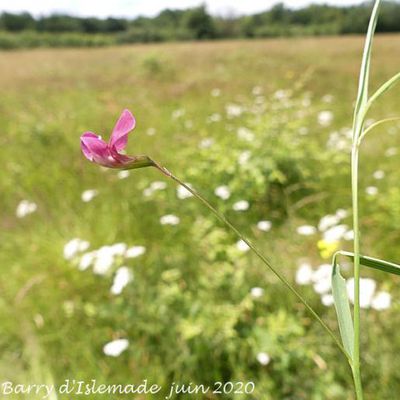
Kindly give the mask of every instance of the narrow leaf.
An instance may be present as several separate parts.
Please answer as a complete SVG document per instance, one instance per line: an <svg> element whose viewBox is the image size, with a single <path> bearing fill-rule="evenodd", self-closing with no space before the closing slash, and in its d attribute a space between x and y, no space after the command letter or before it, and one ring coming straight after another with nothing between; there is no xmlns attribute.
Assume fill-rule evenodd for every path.
<svg viewBox="0 0 400 400"><path fill-rule="evenodd" d="M354 331L352 317L346 287L346 282L340 273L340 268L335 259L334 258L332 273L332 288L335 306L338 319L339 328L344 348L348 353L351 359L353 359L354 339Z"/></svg>
<svg viewBox="0 0 400 400"><path fill-rule="evenodd" d="M369 99L367 107L368 107L368 110L376 100L382 95L394 87L400 80L400 72L394 76L386 82L375 92L373 96Z"/></svg>
<svg viewBox="0 0 400 400"><path fill-rule="evenodd" d="M376 28L381 0L376 0L372 13L367 33L363 56L360 73L358 93L357 98L355 110L355 119L357 119L360 112L363 107L367 102L368 97L369 75L370 63L372 48L372 44L374 35Z"/></svg>
<svg viewBox="0 0 400 400"><path fill-rule="evenodd" d="M400 275L400 265L390 262L370 257L366 256L360 255L360 264L369 268L397 275ZM353 261L354 259L354 253L341 251L336 254L333 262L336 262L336 258L338 254L345 256L349 258Z"/></svg>

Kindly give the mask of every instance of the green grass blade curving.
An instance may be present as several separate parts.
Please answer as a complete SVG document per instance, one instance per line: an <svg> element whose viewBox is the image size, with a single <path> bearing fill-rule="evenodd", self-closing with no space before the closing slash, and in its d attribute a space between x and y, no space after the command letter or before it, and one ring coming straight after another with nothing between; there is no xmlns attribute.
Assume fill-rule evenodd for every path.
<svg viewBox="0 0 400 400"><path fill-rule="evenodd" d="M354 343L354 330L352 317L346 287L346 281L340 273L340 267L334 258L332 273L332 289L334 300L334 302L338 320L340 334L342 339L343 346L348 353L351 359L353 359Z"/></svg>
<svg viewBox="0 0 400 400"><path fill-rule="evenodd" d="M368 102L369 73L373 39L376 28L378 17L379 9L381 4L381 0L376 0L372 13L367 33L360 73L358 92L357 97L354 116L355 125L359 125L363 122L359 120L360 116L364 115L363 109L364 109ZM355 129L354 134L359 130Z"/></svg>
<svg viewBox="0 0 400 400"><path fill-rule="evenodd" d="M366 267L370 268L384 272L396 275L400 275L400 265L390 262L375 258L366 256L360 255L360 264ZM334 260L335 263L337 255L342 255L354 261L354 253L342 251L336 253Z"/></svg>

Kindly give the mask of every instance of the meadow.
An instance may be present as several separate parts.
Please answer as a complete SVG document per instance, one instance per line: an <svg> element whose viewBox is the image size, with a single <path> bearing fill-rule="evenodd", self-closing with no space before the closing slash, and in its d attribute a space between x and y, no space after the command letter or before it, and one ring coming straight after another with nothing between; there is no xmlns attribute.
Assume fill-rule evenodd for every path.
<svg viewBox="0 0 400 400"><path fill-rule="evenodd" d="M154 169L144 169L123 174L89 164L80 151L79 136L88 129L107 138L123 108L130 108L138 122L129 140L128 154L148 154L195 188L241 229L307 298L331 328L337 332L335 312L325 292L299 274L299 266L309 265L315 271L329 262L335 249L351 249L351 204L349 139L363 40L363 36L142 45L89 49L43 49L0 52L0 150L1 226L0 257L2 277L0 281L0 381L64 383L66 379L109 384L139 383L146 379L167 389L172 382L212 385L216 382L255 382L253 394L180 395L172 398L285 400L353 399L353 387L344 358L327 335L269 271L204 208ZM378 128L367 140L361 151L361 200L362 253L399 262L400 172L398 159L400 124L393 123ZM398 278L363 269L362 276L374 279L378 290L391 293L391 306L383 311L370 306L362 311L363 375L366 400L395 399L400 390L399 330L400 326ZM400 70L400 35L380 35L375 40L371 83L374 88ZM399 96L394 89L373 110L374 118L399 114ZM336 215L336 226L345 226L345 234L331 241L319 224L326 215ZM115 339L128 339L129 347L116 357L105 354L104 346ZM115 272L125 265L131 281L123 288L115 288ZM82 256L93 250L106 254L113 244L114 253L96 265L94 252L83 262ZM41 396L14 394L7 398L36 400ZM140 394L113 398L152 398ZM93 393L91 399L108 398Z"/></svg>

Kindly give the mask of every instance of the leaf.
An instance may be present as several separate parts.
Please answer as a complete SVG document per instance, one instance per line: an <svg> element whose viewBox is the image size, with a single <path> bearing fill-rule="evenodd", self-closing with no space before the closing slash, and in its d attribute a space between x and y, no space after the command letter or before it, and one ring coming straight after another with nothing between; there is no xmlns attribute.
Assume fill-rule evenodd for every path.
<svg viewBox="0 0 400 400"><path fill-rule="evenodd" d="M336 262L336 257L333 261L332 278L332 288L335 306L338 319L340 333L345 350L347 351L351 359L353 359L354 339L354 331L352 317L350 309L349 299L348 299L345 280L340 273L340 266Z"/></svg>
<svg viewBox="0 0 400 400"><path fill-rule="evenodd" d="M375 3L370 20L364 48L363 56L360 73L358 93L356 102L355 113L355 120L358 120L359 115L364 107L367 103L368 97L369 75L370 64L372 48L372 44L374 35L376 28L381 0L376 0Z"/></svg>
<svg viewBox="0 0 400 400"><path fill-rule="evenodd" d="M361 143L362 140L366 135L377 127L383 124L400 120L400 117L395 117L391 118L388 118L381 120L378 121L369 126L367 129L365 129L360 137L359 142Z"/></svg>
<svg viewBox="0 0 400 400"><path fill-rule="evenodd" d="M366 267L396 275L400 275L400 265L390 262L366 256L360 255L360 264ZM342 255L348 258L350 258L353 262L354 258L354 253L342 251L339 251L334 257L334 262L335 264L337 255Z"/></svg>
<svg viewBox="0 0 400 400"><path fill-rule="evenodd" d="M396 85L400 80L400 72L394 76L383 84L374 94L369 100L367 106L368 110L376 100L382 95L388 91Z"/></svg>

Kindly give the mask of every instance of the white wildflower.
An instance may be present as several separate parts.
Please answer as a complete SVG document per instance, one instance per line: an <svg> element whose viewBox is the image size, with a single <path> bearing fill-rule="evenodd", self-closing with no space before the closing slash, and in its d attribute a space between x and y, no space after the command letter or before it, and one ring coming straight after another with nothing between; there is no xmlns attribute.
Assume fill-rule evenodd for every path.
<svg viewBox="0 0 400 400"><path fill-rule="evenodd" d="M76 256L79 252L83 252L87 250L90 246L89 242L82 240L78 238L75 238L71 240L64 246L64 251L63 251L65 259L70 260Z"/></svg>
<svg viewBox="0 0 400 400"><path fill-rule="evenodd" d="M331 124L333 120L333 113L330 111L321 111L318 115L318 123L322 126L327 126Z"/></svg>
<svg viewBox="0 0 400 400"><path fill-rule="evenodd" d="M313 287L315 292L322 295L328 293L331 289L331 279L330 277L328 278L320 279L320 280L315 283L314 283Z"/></svg>
<svg viewBox="0 0 400 400"><path fill-rule="evenodd" d="M103 275L107 274L107 273L113 265L114 263L114 252L111 246L102 246L97 252L96 257L93 268L93 272L98 275Z"/></svg>
<svg viewBox="0 0 400 400"><path fill-rule="evenodd" d="M228 186L222 185L223 186L219 186L214 190L215 195L224 200L228 200L231 195L231 194L230 190Z"/></svg>
<svg viewBox="0 0 400 400"><path fill-rule="evenodd" d="M313 272L312 279L313 282L317 282L325 279L330 278L332 271L332 266L329 264L321 264L316 271Z"/></svg>
<svg viewBox="0 0 400 400"><path fill-rule="evenodd" d="M96 254L96 252L89 252L84 254L83 255L79 261L78 268L79 270L83 271L90 267L92 264L95 258Z"/></svg>
<svg viewBox="0 0 400 400"><path fill-rule="evenodd" d="M365 189L366 193L370 196L373 196L377 195L378 191L378 188L374 186L369 186Z"/></svg>
<svg viewBox="0 0 400 400"><path fill-rule="evenodd" d="M360 278L360 308L369 308L371 305L375 291L376 287L376 283L373 279L367 278ZM350 278L346 283L347 293L350 300L354 305L354 278Z"/></svg>
<svg viewBox="0 0 400 400"><path fill-rule="evenodd" d="M105 355L115 357L117 357L129 347L129 341L126 339L118 339L108 343L103 347L103 351Z"/></svg>
<svg viewBox="0 0 400 400"><path fill-rule="evenodd" d="M133 278L133 275L129 268L125 266L123 266L117 269L111 289L111 293L115 295L119 295L122 291L128 284Z"/></svg>
<svg viewBox="0 0 400 400"><path fill-rule="evenodd" d="M297 227L296 232L301 235L308 236L315 234L317 230L314 226L308 225L304 225Z"/></svg>
<svg viewBox="0 0 400 400"><path fill-rule="evenodd" d="M245 127L239 127L237 133L237 137L242 140L250 142L254 140L254 133L247 128Z"/></svg>
<svg viewBox="0 0 400 400"><path fill-rule="evenodd" d="M90 190L86 190L82 193L81 198L83 202L89 202L95 197L98 195L98 190L92 189L88 189Z"/></svg>
<svg viewBox="0 0 400 400"><path fill-rule="evenodd" d="M237 249L242 252L246 252L251 249L250 248L244 240L239 240L236 244Z"/></svg>
<svg viewBox="0 0 400 400"><path fill-rule="evenodd" d="M253 287L250 292L250 293L253 298L259 298L263 296L264 294L264 289L259 287Z"/></svg>
<svg viewBox="0 0 400 400"><path fill-rule="evenodd" d="M245 200L242 200L235 202L232 207L234 211L245 211L249 209L249 202Z"/></svg>
<svg viewBox="0 0 400 400"><path fill-rule="evenodd" d="M161 190L165 190L167 187L167 183L163 181L155 181L151 183L150 188L154 191Z"/></svg>
<svg viewBox="0 0 400 400"><path fill-rule="evenodd" d="M207 149L213 146L214 142L215 142L214 139L210 138L205 138L200 141L199 146L200 149Z"/></svg>
<svg viewBox="0 0 400 400"><path fill-rule="evenodd" d="M270 360L270 356L265 352L261 352L257 354L257 360L261 365L265 366L269 364Z"/></svg>
<svg viewBox="0 0 400 400"><path fill-rule="evenodd" d="M180 218L174 215L170 214L166 215L165 215L160 218L160 224L163 225L178 225L180 222Z"/></svg>
<svg viewBox="0 0 400 400"><path fill-rule="evenodd" d="M372 300L371 305L372 308L379 311L385 310L391 307L391 295L387 292L383 291L379 291Z"/></svg>
<svg viewBox="0 0 400 400"><path fill-rule="evenodd" d="M244 165L247 164L251 156L251 151L247 150L239 154L238 161L238 162L240 165Z"/></svg>
<svg viewBox="0 0 400 400"><path fill-rule="evenodd" d="M312 281L313 275L313 271L311 266L309 263L303 262L303 264L302 262L297 270L295 278L296 283L300 285L306 285L311 283Z"/></svg>
<svg viewBox="0 0 400 400"><path fill-rule="evenodd" d="M239 105L231 103L226 106L226 111L227 115L229 118L238 117L244 112L243 107Z"/></svg>
<svg viewBox="0 0 400 400"><path fill-rule="evenodd" d="M128 170L122 170L120 171L119 171L117 175L119 179L127 179L125 178L129 177L130 173Z"/></svg>
<svg viewBox="0 0 400 400"><path fill-rule="evenodd" d="M36 211L37 210L37 206L36 203L28 201L29 200L22 200L18 205L16 211L16 215L18 218L22 218Z"/></svg>
<svg viewBox="0 0 400 400"><path fill-rule="evenodd" d="M346 225L338 225L333 227L332 227L327 230L323 233L323 240L328 243L333 243L341 240L348 231L348 226Z"/></svg>
<svg viewBox="0 0 400 400"><path fill-rule="evenodd" d="M191 192L184 187L182 186L178 186L177 191L177 197L180 199L184 199L192 197L193 195ZM191 187L191 185L187 183L185 184L190 187Z"/></svg>
<svg viewBox="0 0 400 400"><path fill-rule="evenodd" d="M318 226L318 228L320 231L324 231L340 222L340 217L336 215L334 215L328 214L320 219Z"/></svg>
<svg viewBox="0 0 400 400"><path fill-rule="evenodd" d="M146 252L146 248L143 246L132 246L126 250L125 257L130 258L134 258L138 257L142 255Z"/></svg>
<svg viewBox="0 0 400 400"><path fill-rule="evenodd" d="M257 228L262 231L266 232L270 230L272 227L272 222L267 220L262 220L257 223Z"/></svg>
<svg viewBox="0 0 400 400"><path fill-rule="evenodd" d="M334 298L332 294L328 293L321 295L321 301L323 305L328 307L333 305L334 303Z"/></svg>
<svg viewBox="0 0 400 400"><path fill-rule="evenodd" d="M351 241L354 240L354 232L353 230L349 230L343 235L343 239L347 241Z"/></svg>
<svg viewBox="0 0 400 400"><path fill-rule="evenodd" d="M373 177L377 180L380 180L384 178L385 176L385 172L382 170L377 170L373 173Z"/></svg>
<svg viewBox="0 0 400 400"><path fill-rule="evenodd" d="M111 250L115 256L123 256L125 253L127 248L127 244L123 243L116 243L111 246Z"/></svg>
<svg viewBox="0 0 400 400"><path fill-rule="evenodd" d="M341 219L339 220L346 218L348 215L348 211L347 211L344 209L338 209L335 214L337 218Z"/></svg>

